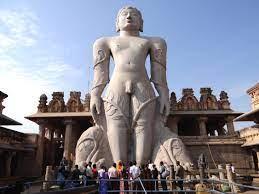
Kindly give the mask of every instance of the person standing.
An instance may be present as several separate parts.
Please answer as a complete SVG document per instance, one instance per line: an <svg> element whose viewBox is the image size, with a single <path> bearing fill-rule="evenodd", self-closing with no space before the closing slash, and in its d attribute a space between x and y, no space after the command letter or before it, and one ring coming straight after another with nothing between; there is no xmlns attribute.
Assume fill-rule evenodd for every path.
<svg viewBox="0 0 259 194"><path fill-rule="evenodd" d="M140 170L138 166L136 165L136 161L134 161L132 166L130 168L130 172L129 170L130 176L131 181L132 179L132 190L138 190L138 182L140 181L136 180L139 178L140 174Z"/></svg>
<svg viewBox="0 0 259 194"><path fill-rule="evenodd" d="M91 183L91 180L93 176L92 170L90 166L88 165L90 164L86 164L85 168L85 172L84 173L86 177L85 186L88 185L92 184Z"/></svg>
<svg viewBox="0 0 259 194"><path fill-rule="evenodd" d="M98 177L98 173L97 169L96 164L93 164L92 172L93 176L93 184L97 184L96 183L97 180L96 180Z"/></svg>
<svg viewBox="0 0 259 194"><path fill-rule="evenodd" d="M158 191L159 190L158 185L158 171L155 164L153 164L151 174L152 180L153 178L152 185L152 190Z"/></svg>
<svg viewBox="0 0 259 194"><path fill-rule="evenodd" d="M151 160L148 160L148 167L150 170L151 172L153 169L153 165L154 165Z"/></svg>
<svg viewBox="0 0 259 194"><path fill-rule="evenodd" d="M99 181L100 182L99 189L99 193L102 194L107 194L108 187L107 180L109 178L108 175L107 170L105 166L102 166L100 170L98 171Z"/></svg>
<svg viewBox="0 0 259 194"><path fill-rule="evenodd" d="M125 193L124 190L125 190L124 177L125 176L124 173L124 166L121 160L119 160L117 164L117 167L118 177L120 180L119 182L120 194L124 194Z"/></svg>
<svg viewBox="0 0 259 194"><path fill-rule="evenodd" d="M66 157L63 157L61 161L60 162L60 166L68 166L68 159L67 161Z"/></svg>
<svg viewBox="0 0 259 194"><path fill-rule="evenodd" d="M81 174L80 170L78 169L78 165L75 165L75 169L72 171L71 176L71 180L73 181L73 185L75 186L79 186L80 185L79 178L79 177Z"/></svg>
<svg viewBox="0 0 259 194"><path fill-rule="evenodd" d="M160 170L159 171L161 184L163 191L166 191L167 189L166 176L167 172L166 174L166 168L162 160L160 163Z"/></svg>
<svg viewBox="0 0 259 194"><path fill-rule="evenodd" d="M184 172L184 168L181 166L179 161L176 162L175 173L175 179L177 180L177 184L181 190L183 190L183 186Z"/></svg>
<svg viewBox="0 0 259 194"><path fill-rule="evenodd" d="M118 179L118 173L116 167L116 163L112 163L114 164L109 168L108 173L109 178L110 180L111 190L119 190L119 181L115 180ZM115 192L113 193L117 193L119 192Z"/></svg>
<svg viewBox="0 0 259 194"><path fill-rule="evenodd" d="M147 163L145 166L144 164L143 174L142 178L146 180L143 182L145 188L148 192L149 194L151 189L152 191L152 181L149 180L152 178L151 171L149 168L149 166Z"/></svg>

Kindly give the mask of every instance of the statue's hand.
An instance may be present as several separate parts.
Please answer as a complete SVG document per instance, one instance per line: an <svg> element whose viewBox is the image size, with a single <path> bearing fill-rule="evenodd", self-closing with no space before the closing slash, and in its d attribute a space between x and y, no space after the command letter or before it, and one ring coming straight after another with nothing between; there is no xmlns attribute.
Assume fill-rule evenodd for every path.
<svg viewBox="0 0 259 194"><path fill-rule="evenodd" d="M160 109L160 113L164 115L164 116L168 116L170 112L170 107L168 95L160 95L159 97Z"/></svg>
<svg viewBox="0 0 259 194"><path fill-rule="evenodd" d="M93 96L91 96L90 104L90 108L93 118L95 121L96 123L98 115L101 113L101 104L102 102L101 97Z"/></svg>

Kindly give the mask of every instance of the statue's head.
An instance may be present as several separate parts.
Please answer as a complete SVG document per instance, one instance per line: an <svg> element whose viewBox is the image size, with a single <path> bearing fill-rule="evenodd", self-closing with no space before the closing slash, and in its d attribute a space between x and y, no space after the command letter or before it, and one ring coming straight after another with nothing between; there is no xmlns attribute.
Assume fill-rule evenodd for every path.
<svg viewBox="0 0 259 194"><path fill-rule="evenodd" d="M118 32L122 30L129 31L133 31L137 30L141 32L143 32L143 21L141 13L139 10L133 7L129 6L125 6L118 12L116 22L116 31Z"/></svg>

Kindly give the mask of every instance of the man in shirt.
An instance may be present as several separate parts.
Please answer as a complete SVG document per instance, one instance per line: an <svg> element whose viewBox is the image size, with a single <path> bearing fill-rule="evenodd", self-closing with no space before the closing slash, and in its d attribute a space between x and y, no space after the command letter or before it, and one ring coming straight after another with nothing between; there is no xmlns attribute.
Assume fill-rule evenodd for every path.
<svg viewBox="0 0 259 194"><path fill-rule="evenodd" d="M116 167L116 163L112 163L114 164L108 169L108 173L109 179L111 179L110 183L111 189L112 190L118 190L119 188L119 181L115 180L111 180L114 179L118 179L118 173ZM115 192L113 193L117 193L119 192Z"/></svg>
<svg viewBox="0 0 259 194"><path fill-rule="evenodd" d="M184 179L184 168L181 166L179 161L177 161L176 164L177 164L175 168L175 179L180 179ZM177 185L181 188L179 189L183 190L183 180L178 180L177 183Z"/></svg>
<svg viewBox="0 0 259 194"><path fill-rule="evenodd" d="M152 177L153 180L154 178L154 181L152 183L152 189L155 190L159 190L158 187L158 171L155 164L153 164L151 173Z"/></svg>
<svg viewBox="0 0 259 194"><path fill-rule="evenodd" d="M132 183L132 190L138 190L138 181L134 181L140 176L140 170L138 166L136 166L136 161L134 161L132 166L131 166L129 171L130 175L130 179L133 180Z"/></svg>
<svg viewBox="0 0 259 194"><path fill-rule="evenodd" d="M163 191L167 190L166 175L165 176L166 172L165 174L166 170L166 166L165 168L163 161L160 162L160 167L159 171L161 184Z"/></svg>
<svg viewBox="0 0 259 194"><path fill-rule="evenodd" d="M148 167L150 170L151 172L153 169L153 164L150 159L149 161L148 159Z"/></svg>
<svg viewBox="0 0 259 194"><path fill-rule="evenodd" d="M71 176L71 180L73 180L74 186L79 186L80 182L79 181L79 176L81 173L79 169L78 170L78 165L75 165L75 168L72 172Z"/></svg>
<svg viewBox="0 0 259 194"><path fill-rule="evenodd" d="M92 170L90 166L88 165L90 164L86 164L85 167L85 173L84 173L86 177L85 183L83 184L88 185L92 184L91 183L91 180L93 176Z"/></svg>

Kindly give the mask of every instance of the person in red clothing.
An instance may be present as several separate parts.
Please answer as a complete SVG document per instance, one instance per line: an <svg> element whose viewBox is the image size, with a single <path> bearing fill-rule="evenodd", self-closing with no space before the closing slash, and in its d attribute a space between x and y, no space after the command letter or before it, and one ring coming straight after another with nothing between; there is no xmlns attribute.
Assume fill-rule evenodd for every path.
<svg viewBox="0 0 259 194"><path fill-rule="evenodd" d="M96 164L93 164L92 168L93 180L94 178L93 182L94 180L94 184L96 184L96 180L98 176L98 172L97 169Z"/></svg>

